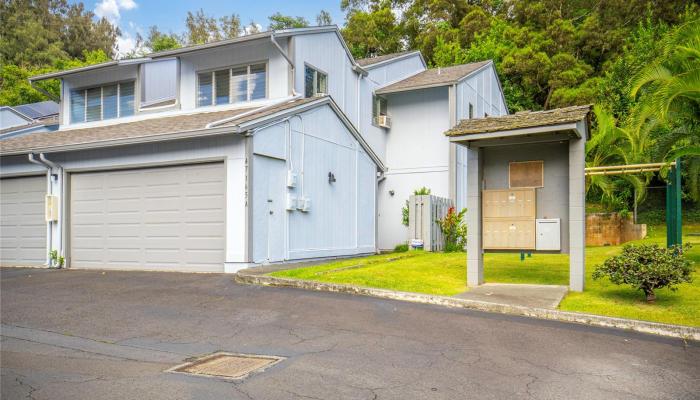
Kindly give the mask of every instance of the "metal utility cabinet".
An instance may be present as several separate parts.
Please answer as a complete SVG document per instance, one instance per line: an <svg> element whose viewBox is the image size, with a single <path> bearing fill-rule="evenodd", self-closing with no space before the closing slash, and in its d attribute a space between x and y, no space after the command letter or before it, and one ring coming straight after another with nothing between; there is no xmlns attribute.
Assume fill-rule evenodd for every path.
<svg viewBox="0 0 700 400"><path fill-rule="evenodd" d="M536 250L549 251L557 251L561 250L560 238L561 222L560 218L553 218L549 219L536 219Z"/></svg>

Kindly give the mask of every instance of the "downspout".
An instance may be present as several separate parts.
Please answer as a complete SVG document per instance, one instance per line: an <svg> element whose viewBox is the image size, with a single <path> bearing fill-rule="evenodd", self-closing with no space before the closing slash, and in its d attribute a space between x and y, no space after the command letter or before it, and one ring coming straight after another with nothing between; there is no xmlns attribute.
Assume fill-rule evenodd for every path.
<svg viewBox="0 0 700 400"><path fill-rule="evenodd" d="M276 40L274 31L272 31L270 35L270 40L273 45L282 55L291 67L291 71L292 75L291 82L292 96L299 96L295 89L295 78L296 70L294 62L279 44Z"/></svg>
<svg viewBox="0 0 700 400"><path fill-rule="evenodd" d="M59 197L58 217L56 223L58 242L58 251L61 256L65 257L63 236L61 230L61 225L63 222L63 202L65 198L64 196L63 189L65 186L63 180L63 167L60 165L46 158L45 153L39 153L39 157L40 161L52 169L51 178L52 183L55 175L56 182L59 186L59 192L58 199ZM51 195L54 195L52 187ZM55 169L56 175L52 174Z"/></svg>
<svg viewBox="0 0 700 400"><path fill-rule="evenodd" d="M47 185L46 190L47 194L52 193L52 189L51 168L50 166L40 161L35 159L33 153L28 153L28 162L39 165L46 168L46 173ZM45 265L50 266L51 260L49 254L51 248L52 236L51 223L46 220L46 260Z"/></svg>

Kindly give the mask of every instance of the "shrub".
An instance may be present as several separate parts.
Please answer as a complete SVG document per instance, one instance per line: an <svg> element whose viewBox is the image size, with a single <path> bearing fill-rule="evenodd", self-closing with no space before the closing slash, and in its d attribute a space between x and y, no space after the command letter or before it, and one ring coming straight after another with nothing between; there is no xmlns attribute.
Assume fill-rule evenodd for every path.
<svg viewBox="0 0 700 400"><path fill-rule="evenodd" d="M649 245L625 245L621 254L607 259L602 265L597 266L593 274L593 279L599 279L606 276L615 284L628 284L639 290L643 291L648 302L653 302L656 298L654 290L665 287L676 290L675 285L692 281L693 263L682 255L684 248L677 246L666 248L661 247L657 244ZM685 250L689 249L690 245L686 244Z"/></svg>
<svg viewBox="0 0 700 400"><path fill-rule="evenodd" d="M442 219L436 221L440 228L444 236L445 243L444 250L446 252L463 251L466 244L467 230L466 224L462 221L463 217L467 210L463 208L460 212L456 212L454 207L450 207L446 216Z"/></svg>
<svg viewBox="0 0 700 400"><path fill-rule="evenodd" d="M402 207L402 224L406 226L410 225L409 224L409 200L406 200L405 203L404 207ZM428 195L432 194L430 189L425 187L421 187L420 189L415 189L413 193L415 195Z"/></svg>
<svg viewBox="0 0 700 400"><path fill-rule="evenodd" d="M408 244L399 244L395 246L394 251L395 252L407 252L408 250Z"/></svg>

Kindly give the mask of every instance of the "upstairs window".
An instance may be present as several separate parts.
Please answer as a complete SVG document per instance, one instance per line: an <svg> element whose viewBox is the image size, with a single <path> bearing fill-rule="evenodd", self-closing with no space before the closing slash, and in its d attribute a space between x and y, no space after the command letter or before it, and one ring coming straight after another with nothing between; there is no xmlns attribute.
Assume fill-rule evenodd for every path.
<svg viewBox="0 0 700 400"><path fill-rule="evenodd" d="M327 74L324 73L312 67L305 65L305 97L313 97L319 95L324 95L328 93L327 86Z"/></svg>
<svg viewBox="0 0 700 400"><path fill-rule="evenodd" d="M197 104L199 107L243 102L267 98L267 83L266 64L252 64L243 66L199 73L198 75L197 96Z"/></svg>
<svg viewBox="0 0 700 400"><path fill-rule="evenodd" d="M373 98L373 115L372 113L374 123L377 124L378 117L387 115L387 100L379 96L374 95Z"/></svg>
<svg viewBox="0 0 700 400"><path fill-rule="evenodd" d="M469 119L473 119L474 109L473 105L474 104L470 103L468 105L468 115Z"/></svg>
<svg viewBox="0 0 700 400"><path fill-rule="evenodd" d="M374 95L373 97L372 110L372 122L374 125L387 128L390 127L391 122L388 116L388 104L386 99L382 97Z"/></svg>
<svg viewBox="0 0 700 400"><path fill-rule="evenodd" d="M131 81L77 90L71 90L70 95L70 123L76 123L97 121L133 115L135 111L134 90L134 81Z"/></svg>

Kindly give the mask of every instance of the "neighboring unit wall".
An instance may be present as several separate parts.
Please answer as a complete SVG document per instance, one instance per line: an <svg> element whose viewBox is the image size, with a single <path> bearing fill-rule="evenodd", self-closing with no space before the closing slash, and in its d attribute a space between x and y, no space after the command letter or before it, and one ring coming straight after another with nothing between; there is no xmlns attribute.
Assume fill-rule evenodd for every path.
<svg viewBox="0 0 700 400"><path fill-rule="evenodd" d="M30 122L25 118L19 115L8 107L9 108L0 108L0 129L5 129L22 125L26 125Z"/></svg>
<svg viewBox="0 0 700 400"><path fill-rule="evenodd" d="M425 69L425 67L418 53L409 57L396 61L387 62L379 66L372 68L368 68L369 75L361 80L360 95L358 100L359 114L359 119L355 124L360 131L367 142L374 150L378 157L384 161L386 160L386 145L388 138L389 129L381 128L373 124L372 118L373 108L372 100L374 91L378 88L415 74ZM392 108L389 104L389 112ZM390 111L388 116L392 117Z"/></svg>
<svg viewBox="0 0 700 400"><path fill-rule="evenodd" d="M245 223L246 219L245 176L246 172L245 157L245 138L231 134L199 139L173 141L90 150L47 154L48 159L61 165L67 173L155 166L188 164L193 162L224 161L226 169L226 263L233 265L246 263L246 238ZM1 169L3 177L33 173L46 170L34 164L29 163L25 156L2 157ZM67 218L63 217L60 224L53 224L52 237L52 248L59 250L67 244L64 238ZM59 180L54 185L54 195L59 196L63 216L67 216L65 184L66 176L59 176ZM69 257L68 248L63 248Z"/></svg>
<svg viewBox="0 0 700 400"><path fill-rule="evenodd" d="M443 134L449 127L448 87L440 87L399 93L388 96L389 111L392 116L393 125L388 134L386 163L388 170L379 187L378 199L379 203L379 249L391 249L397 244L407 242L407 229L402 223L401 209L414 190L425 186L431 189L432 194L443 197L449 197L449 179L448 175L449 151L449 139Z"/></svg>
<svg viewBox="0 0 700 400"><path fill-rule="evenodd" d="M509 189L509 163L513 161L523 161L544 160L544 188L536 188L537 198L537 218L561 218L561 251L567 254L569 250L569 206L568 143L538 143L513 146L501 146L487 147L483 149L484 164L483 169L483 189Z"/></svg>
<svg viewBox="0 0 700 400"><path fill-rule="evenodd" d="M288 122L281 122L253 133L253 183L253 262L271 262L318 257L343 256L375 252L375 206L376 166L332 109L328 106L323 106L290 118ZM287 194L296 199L309 199L310 207L307 213L298 209L286 210ZM287 173L288 169L296 175L295 187L287 188ZM334 181L329 183L329 173L333 174Z"/></svg>

